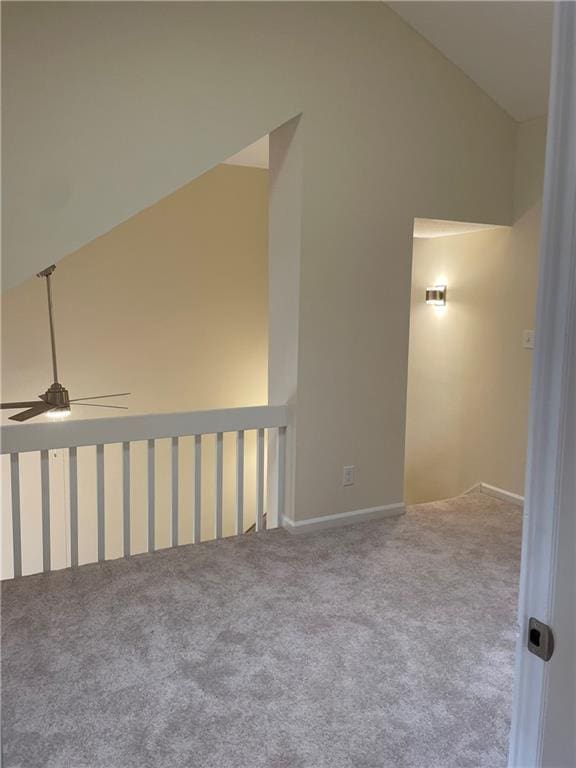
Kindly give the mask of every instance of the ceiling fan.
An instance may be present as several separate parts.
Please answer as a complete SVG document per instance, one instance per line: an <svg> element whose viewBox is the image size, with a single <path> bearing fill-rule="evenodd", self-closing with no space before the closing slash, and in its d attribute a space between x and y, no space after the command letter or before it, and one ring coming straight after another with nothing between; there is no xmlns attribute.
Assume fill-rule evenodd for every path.
<svg viewBox="0 0 576 768"><path fill-rule="evenodd" d="M44 394L39 395L37 400L1 403L1 409L26 409L8 418L18 422L23 422L46 413L50 418L59 419L71 414L71 405L79 406L124 409L128 409L126 406L90 403L82 401L124 396L131 394L127 392L80 398L70 399L68 391L58 381L57 363L51 287L51 277L56 267L52 265L36 275L46 279L51 347L54 382Z"/></svg>

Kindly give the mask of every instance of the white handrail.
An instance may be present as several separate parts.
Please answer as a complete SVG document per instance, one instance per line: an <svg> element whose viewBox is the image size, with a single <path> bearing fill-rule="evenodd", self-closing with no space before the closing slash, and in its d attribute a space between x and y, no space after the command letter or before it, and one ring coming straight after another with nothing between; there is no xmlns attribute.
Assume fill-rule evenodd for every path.
<svg viewBox="0 0 576 768"><path fill-rule="evenodd" d="M288 406L258 406L241 408L158 414L140 415L100 419L75 420L63 422L9 425L0 427L0 453L5 454L103 444L117 443L203 434L212 434L264 428L286 427L288 423Z"/></svg>

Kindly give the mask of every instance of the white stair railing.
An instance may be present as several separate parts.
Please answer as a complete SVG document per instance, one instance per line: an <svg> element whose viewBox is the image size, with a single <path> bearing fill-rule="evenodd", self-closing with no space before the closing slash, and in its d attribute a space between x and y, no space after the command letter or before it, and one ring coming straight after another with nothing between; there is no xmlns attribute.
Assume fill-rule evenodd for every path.
<svg viewBox="0 0 576 768"><path fill-rule="evenodd" d="M134 510L133 492L136 482L145 487L147 498L147 552L160 548L157 541L157 478L170 495L169 514L170 537L165 546L181 545L180 531L184 512L192 518L192 543L224 536L224 478L235 471L234 533L240 534L253 525L256 531L262 530L265 518L269 527L282 523L285 487L285 446L288 412L287 406L262 406L246 408L150 415L2 426L1 454L9 454L9 469L3 466L4 482L9 484L9 493L3 493L3 533L11 536L12 569L8 576L54 569L52 554L54 546L54 490L51 486L50 455L58 450L66 460L65 529L67 555L65 565L76 567L83 562L79 553L81 522L79 502L82 481L79 477L79 450L91 445L95 450L90 470L95 476L94 492L96 513L95 542L98 562L111 558L107 547L107 528L106 487L115 473L121 477L120 524L116 527L121 538L120 555L129 556L135 553L131 535ZM183 511L180 492L183 470L181 439L188 439L194 460L183 469L193 480L191 508ZM203 513L206 508L202 477L206 459L213 465L211 535L202 529ZM253 495L248 526L246 512L246 435L252 432L256 435L249 465L254 468ZM26 563L22 550L27 538L37 536L41 530L41 553L35 566ZM157 441L169 441L169 467L164 460L160 469L169 477L158 477ZM22 489L39 501L22 524ZM134 443L146 443L146 463L137 470L133 463ZM39 472L22 469L21 455L35 453L39 459ZM225 449L225 436L235 432L235 462L231 463ZM274 478L275 490L264 493L269 477ZM274 449L266 457L266 445L273 440L278 442ZM119 450L112 456L104 448L117 443ZM207 436L213 436L208 457L205 446ZM275 505L275 509L265 509L265 498L270 506Z"/></svg>

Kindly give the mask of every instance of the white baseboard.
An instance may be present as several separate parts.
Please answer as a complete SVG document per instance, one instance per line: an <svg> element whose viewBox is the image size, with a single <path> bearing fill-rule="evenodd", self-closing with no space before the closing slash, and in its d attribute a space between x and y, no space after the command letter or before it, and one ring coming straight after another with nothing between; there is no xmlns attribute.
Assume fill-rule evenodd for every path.
<svg viewBox="0 0 576 768"><path fill-rule="evenodd" d="M373 520L391 517L396 517L405 513L405 508L403 503L397 503L388 505L355 510L352 511L296 521L286 518L283 521L283 527L291 533L296 534L306 533L321 530Z"/></svg>
<svg viewBox="0 0 576 768"><path fill-rule="evenodd" d="M467 490L465 494L473 492L479 492L519 506L524 506L524 497L506 490L481 482L479 482Z"/></svg>

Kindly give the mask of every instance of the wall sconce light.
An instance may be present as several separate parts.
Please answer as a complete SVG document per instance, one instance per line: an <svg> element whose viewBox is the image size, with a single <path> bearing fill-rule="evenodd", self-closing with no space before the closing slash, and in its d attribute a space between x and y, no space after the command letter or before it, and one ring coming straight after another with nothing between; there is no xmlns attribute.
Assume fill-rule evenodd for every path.
<svg viewBox="0 0 576 768"><path fill-rule="evenodd" d="M426 303L430 305L439 306L446 306L446 285L435 285L437 286L428 287L426 290Z"/></svg>

